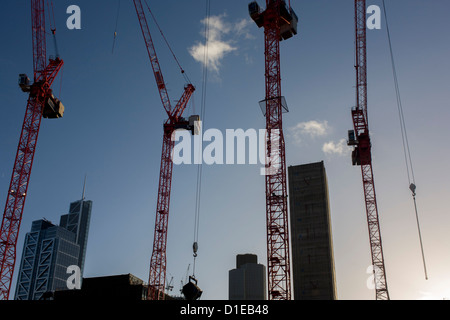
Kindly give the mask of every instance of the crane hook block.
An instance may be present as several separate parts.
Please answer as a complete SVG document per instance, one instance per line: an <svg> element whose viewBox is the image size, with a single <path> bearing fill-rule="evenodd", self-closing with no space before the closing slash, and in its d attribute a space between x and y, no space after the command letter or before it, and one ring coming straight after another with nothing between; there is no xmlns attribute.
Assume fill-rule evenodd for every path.
<svg viewBox="0 0 450 320"><path fill-rule="evenodd" d="M185 285L183 287L182 292L185 297L186 300L196 300L200 298L202 294L202 290L198 287L197 283L197 279L191 276L189 276L189 282Z"/></svg>
<svg viewBox="0 0 450 320"><path fill-rule="evenodd" d="M198 256L197 255L198 248L198 244L199 243L195 242L193 244L193 249L194 257Z"/></svg>
<svg viewBox="0 0 450 320"><path fill-rule="evenodd" d="M410 189L415 196L415 192L416 188L415 184L411 183L409 189L410 187Z"/></svg>

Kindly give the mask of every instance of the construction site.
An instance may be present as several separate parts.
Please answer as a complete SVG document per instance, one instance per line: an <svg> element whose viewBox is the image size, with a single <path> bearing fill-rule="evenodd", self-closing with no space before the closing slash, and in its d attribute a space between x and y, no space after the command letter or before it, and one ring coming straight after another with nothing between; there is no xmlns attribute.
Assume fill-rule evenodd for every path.
<svg viewBox="0 0 450 320"><path fill-rule="evenodd" d="M443 201L450 194L448 160L450 73L450 32L445 13L450 9L449 1L373 0L275 0L210 2L133 0L99 1L20 0L6 2L0 21L5 44L0 55L3 106L0 121L0 206L4 207L0 233L0 300L92 300L110 298L126 300L266 300L444 300L450 298L450 217ZM75 200L84 181L81 200Z"/></svg>

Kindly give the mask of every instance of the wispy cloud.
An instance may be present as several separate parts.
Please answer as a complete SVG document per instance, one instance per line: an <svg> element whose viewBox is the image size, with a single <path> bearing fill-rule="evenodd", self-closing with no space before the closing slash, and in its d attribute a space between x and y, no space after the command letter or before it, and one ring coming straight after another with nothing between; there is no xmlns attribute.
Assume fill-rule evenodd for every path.
<svg viewBox="0 0 450 320"><path fill-rule="evenodd" d="M314 139L314 143L318 143L316 139L320 138L324 139L332 132L332 128L331 128L326 120L322 121L311 120L306 122L301 122L294 126L289 128L287 132L289 136L295 144L300 145L304 144L305 140ZM322 147L322 151L326 154L331 155L335 155L344 156L350 154L351 148L347 144L346 139L341 139L337 142L331 141L324 143Z"/></svg>
<svg viewBox="0 0 450 320"><path fill-rule="evenodd" d="M325 154L329 154L346 155L350 152L351 148L347 146L347 142L346 139L341 139L340 141L336 143L333 141L328 142L323 145L322 150Z"/></svg>
<svg viewBox="0 0 450 320"><path fill-rule="evenodd" d="M298 123L297 125L288 129L289 136L293 138L294 142L298 144L302 142L304 136L308 136L311 138L313 138L327 135L329 129L328 122L326 121L319 122L319 121L312 120L312 121Z"/></svg>
<svg viewBox="0 0 450 320"><path fill-rule="evenodd" d="M209 26L208 35L207 48L205 42L198 42L189 48L189 52L195 60L203 64L207 63L208 65L214 72L219 73L221 63L226 55L238 49L235 42L236 37L243 37L247 38L252 37L248 31L248 27L251 23L247 19L243 19L235 23L231 23L225 20L226 14L215 16L211 16L202 20L201 23L205 26ZM205 36L204 31L202 31L202 36ZM207 57L205 60L205 52Z"/></svg>
<svg viewBox="0 0 450 320"><path fill-rule="evenodd" d="M242 36L246 39L252 39L254 38L253 34L249 32L249 27L252 23L252 20L244 18L234 24L234 31L235 31L237 36Z"/></svg>

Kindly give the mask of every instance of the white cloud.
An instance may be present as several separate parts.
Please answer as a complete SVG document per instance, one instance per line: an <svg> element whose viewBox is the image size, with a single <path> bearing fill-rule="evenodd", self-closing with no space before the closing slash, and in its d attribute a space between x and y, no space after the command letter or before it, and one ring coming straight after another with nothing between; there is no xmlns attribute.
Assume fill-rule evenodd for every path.
<svg viewBox="0 0 450 320"><path fill-rule="evenodd" d="M312 121L302 122L298 123L296 126L288 128L288 133L293 142L299 145L303 143L306 138L312 139L321 138L325 137L331 133L331 128L326 120L321 121L311 120ZM352 148L348 146L346 139L341 139L337 142L331 141L324 143L322 147L322 151L326 154L331 155L335 155L344 156L349 154Z"/></svg>
<svg viewBox="0 0 450 320"><path fill-rule="evenodd" d="M350 152L351 148L347 146L347 142L346 139L342 139L337 143L336 143L332 141L325 143L322 148L322 151L327 154L347 155Z"/></svg>
<svg viewBox="0 0 450 320"><path fill-rule="evenodd" d="M246 39L252 39L254 38L253 34L249 32L249 27L252 23L252 20L248 19L242 19L242 20L236 23L233 28L235 33L239 36L243 36Z"/></svg>
<svg viewBox="0 0 450 320"><path fill-rule="evenodd" d="M327 135L329 129L328 122L326 121L319 122L319 121L312 120L312 121L298 123L297 125L288 129L289 134L293 138L295 143L301 143L303 136L307 135L313 138Z"/></svg>
<svg viewBox="0 0 450 320"><path fill-rule="evenodd" d="M203 19L201 22L204 26L209 25L207 49L204 42L199 42L189 48L189 52L195 60L203 64L208 63L208 67L211 67L214 72L218 73L223 59L228 53L235 51L238 49L234 44L233 38L227 39L223 39L232 36L236 37L238 36L247 38L251 37L247 29L250 24L249 19L243 19L233 24L226 21L225 20L226 15L213 16ZM207 54L207 59L205 62L205 51ZM203 30L202 32L203 37L205 36Z"/></svg>
<svg viewBox="0 0 450 320"><path fill-rule="evenodd" d="M208 66L212 68L215 72L219 72L219 68L222 60L225 55L230 52L236 50L236 49L229 44L221 41L210 41L208 48L208 58L207 60ZM201 63L205 63L205 44L201 43L203 44L198 44L190 48L190 53L195 60Z"/></svg>

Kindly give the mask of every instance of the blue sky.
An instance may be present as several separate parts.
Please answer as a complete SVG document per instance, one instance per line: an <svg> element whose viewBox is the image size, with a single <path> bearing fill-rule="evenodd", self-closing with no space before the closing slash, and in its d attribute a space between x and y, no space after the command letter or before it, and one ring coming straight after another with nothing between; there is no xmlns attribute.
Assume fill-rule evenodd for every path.
<svg viewBox="0 0 450 320"><path fill-rule="evenodd" d="M86 198L94 202L85 268L85 277L132 273L147 282L152 244L162 138L162 123L166 118L157 90L132 1L122 0L114 53L112 49L118 1L60 1L55 2L58 46L66 65L54 85L54 91L67 108L61 120L43 120L24 213L17 251L20 260L24 236L33 221L44 217L58 224L61 214L67 213L70 202L81 198L83 178L87 174ZM387 0L388 13L417 186L417 197L429 279L424 278L413 204L408 186L384 18L381 30L368 30L368 104L372 137L375 179L389 291L392 299L449 299L450 235L450 216L444 199L449 195L449 133L450 36L446 13L450 7L448 0ZM324 160L328 178L338 295L339 299L374 299L374 292L367 288L367 269L371 263L360 169L352 166L348 150L338 146L352 126L350 111L355 103L353 0L291 0L299 19L299 35L281 44L282 90L291 111L284 116L288 166ZM203 165L199 242L196 274L205 299L228 299L228 270L235 268L235 255L242 253L256 253L261 263L266 264L264 184L259 165ZM265 121L257 102L264 97L264 53L263 30L256 27L247 16L247 1L211 1L211 15L216 23L215 44L208 76L204 129L264 129ZM0 197L0 205L4 205L27 99L17 86L18 73L32 73L30 0L4 2L0 20L4 46L0 55L2 114L0 121ZM150 5L179 60L197 89L186 114L201 110L202 66L191 54L191 48L204 40L205 1L151 1ZM189 264L191 272L197 166L185 165L174 167L168 242L168 280L173 276L174 294L178 294ZM158 32L152 25L152 33L171 100L178 100L183 90L184 81ZM82 30L69 30L65 27L67 7L73 3L81 8ZM47 54L53 54L52 40L49 35ZM367 4L381 5L381 0L368 0Z"/></svg>

